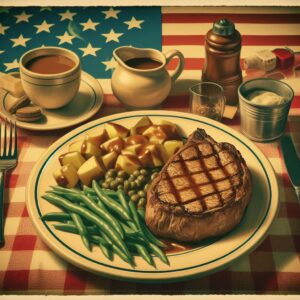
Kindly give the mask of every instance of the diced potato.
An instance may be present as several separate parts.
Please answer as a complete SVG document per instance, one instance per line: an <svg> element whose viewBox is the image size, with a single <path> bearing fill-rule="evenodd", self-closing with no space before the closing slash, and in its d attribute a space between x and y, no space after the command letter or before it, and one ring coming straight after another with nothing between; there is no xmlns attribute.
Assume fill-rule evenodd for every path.
<svg viewBox="0 0 300 300"><path fill-rule="evenodd" d="M69 151L72 152L76 151L80 153L87 159L93 156L97 156L97 157L101 155L101 151L100 148L93 144L84 140L85 141L77 141L69 145Z"/></svg>
<svg viewBox="0 0 300 300"><path fill-rule="evenodd" d="M117 160L116 163L116 168L119 169L126 171L128 173L133 173L133 172L141 167L141 165L139 161L136 157L128 155L121 155L123 154L119 155Z"/></svg>
<svg viewBox="0 0 300 300"><path fill-rule="evenodd" d="M183 146L183 141L179 140L170 140L163 143L164 148L165 148L168 159Z"/></svg>
<svg viewBox="0 0 300 300"><path fill-rule="evenodd" d="M139 150L137 154L138 159L143 167L154 167L153 160L152 162L152 157L150 149L147 149L144 145L143 147L140 152Z"/></svg>
<svg viewBox="0 0 300 300"><path fill-rule="evenodd" d="M68 164L61 167L61 168L56 170L53 175L58 185L66 187L71 188L75 187L79 179L77 174L77 170L73 164Z"/></svg>
<svg viewBox="0 0 300 300"><path fill-rule="evenodd" d="M124 138L128 136L129 132L129 130L123 126L112 122L105 124L105 128L107 132L110 139L117 137L119 137Z"/></svg>
<svg viewBox="0 0 300 300"><path fill-rule="evenodd" d="M130 145L141 144L145 144L149 143L149 141L147 137L140 134L136 134L131 136L130 136L126 138L126 144Z"/></svg>
<svg viewBox="0 0 300 300"><path fill-rule="evenodd" d="M77 152L81 153L82 143L83 145L83 140L79 140L72 142L69 146L69 152Z"/></svg>
<svg viewBox="0 0 300 300"><path fill-rule="evenodd" d="M121 153L123 154L136 155L138 154L139 150L143 148L143 145L141 144L133 144L135 145L130 145L125 147L122 151Z"/></svg>
<svg viewBox="0 0 300 300"><path fill-rule="evenodd" d="M147 137L151 143L160 144L161 144L167 140L180 140L180 136L177 130L177 126L173 124L172 125L168 124L162 124L160 125L153 125L151 126L143 132L143 135Z"/></svg>
<svg viewBox="0 0 300 300"><path fill-rule="evenodd" d="M77 169L79 169L81 165L85 162L85 158L78 152L68 152L68 153L60 155L59 157L59 161L62 166L65 165L70 164L74 165Z"/></svg>
<svg viewBox="0 0 300 300"><path fill-rule="evenodd" d="M96 129L89 133L85 136L85 141L89 142L99 147L100 145L109 139L109 137L107 131L103 128L99 129Z"/></svg>
<svg viewBox="0 0 300 300"><path fill-rule="evenodd" d="M107 170L115 167L115 164L118 157L118 153L114 151L108 153L103 156L102 155L102 160L104 165Z"/></svg>
<svg viewBox="0 0 300 300"><path fill-rule="evenodd" d="M158 167L163 165L164 163L165 153L160 146L163 146L161 145L153 144L149 144L146 148L150 150L151 157L152 161L154 167Z"/></svg>
<svg viewBox="0 0 300 300"><path fill-rule="evenodd" d="M104 177L106 171L104 166L102 162L98 160L95 156L91 156L78 170L78 176L81 182L85 185L90 186L93 179L97 180L103 177Z"/></svg>
<svg viewBox="0 0 300 300"><path fill-rule="evenodd" d="M102 144L100 148L106 153L114 151L118 153L121 153L122 149L125 147L125 143L123 139L121 137L117 137L110 139Z"/></svg>
<svg viewBox="0 0 300 300"><path fill-rule="evenodd" d="M153 125L151 126L143 132L143 135L147 137L151 143L156 144L160 144L167 140L168 138L167 134L164 132L162 128L156 125Z"/></svg>
<svg viewBox="0 0 300 300"><path fill-rule="evenodd" d="M130 130L130 135L141 134L149 127L153 124L149 117L145 116L146 117L142 117Z"/></svg>

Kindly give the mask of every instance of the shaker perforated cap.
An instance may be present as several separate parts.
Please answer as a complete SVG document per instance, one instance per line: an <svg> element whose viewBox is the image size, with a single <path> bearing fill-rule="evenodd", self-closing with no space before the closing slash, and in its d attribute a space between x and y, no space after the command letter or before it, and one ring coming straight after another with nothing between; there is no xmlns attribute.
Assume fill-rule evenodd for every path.
<svg viewBox="0 0 300 300"><path fill-rule="evenodd" d="M229 36L233 34L235 30L235 28L234 23L230 21L227 19L221 19L217 21L213 24L213 29L212 29L215 34L223 36Z"/></svg>

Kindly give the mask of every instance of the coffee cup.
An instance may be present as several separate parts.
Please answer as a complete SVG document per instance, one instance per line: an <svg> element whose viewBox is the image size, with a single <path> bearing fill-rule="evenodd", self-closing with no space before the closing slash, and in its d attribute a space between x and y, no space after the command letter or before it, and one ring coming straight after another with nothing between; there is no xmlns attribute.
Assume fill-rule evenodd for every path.
<svg viewBox="0 0 300 300"><path fill-rule="evenodd" d="M58 47L43 47L33 49L25 53L21 58L19 63L20 71L20 75L24 91L33 103L45 109L54 109L62 107L68 104L72 100L79 90L81 70L79 57L73 52L67 49Z"/></svg>

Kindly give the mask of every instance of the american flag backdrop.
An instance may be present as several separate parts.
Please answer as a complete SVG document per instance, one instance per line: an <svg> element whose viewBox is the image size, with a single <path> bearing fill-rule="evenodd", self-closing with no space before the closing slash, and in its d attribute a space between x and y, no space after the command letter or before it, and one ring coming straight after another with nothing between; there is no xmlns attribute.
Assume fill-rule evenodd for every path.
<svg viewBox="0 0 300 300"><path fill-rule="evenodd" d="M159 7L154 7L147 9L140 7L115 8L103 7L47 8L28 7L24 8L12 8L7 12L3 7L0 13L0 71L7 72L14 71L18 66L18 58L25 52L33 48L48 46L57 46L64 47L76 52L79 56L84 70L97 78L110 78L115 64L114 60L112 57L112 51L116 48L123 45L128 45L145 48L149 47L161 50L161 11Z"/></svg>
<svg viewBox="0 0 300 300"><path fill-rule="evenodd" d="M162 109L177 111L188 111L188 87L200 80L205 57L204 50L204 39L206 33L217 19L226 17L232 20L242 36L241 66L244 58L260 50L287 46L295 51L300 51L300 8L248 7L97 7L84 8L78 7L43 8L35 7L23 8L0 8L0 71L9 72L17 70L19 56L30 48L45 45L57 45L76 51L82 60L83 69L98 79L104 90L104 105L94 119L126 110L111 93L110 79L114 66L111 54L115 47L127 44L139 47L150 47L160 49L164 52L174 48L179 50L185 55L185 69L172 89L171 94L162 105ZM69 131L69 129L43 133L19 130L19 142L20 152L18 165L6 179L7 197L5 205L6 224L5 229L6 246L0 249L0 291L4 294L74 294L78 295L105 294L294 294L300 295L300 208L286 171L278 141L257 145L269 159L277 175L280 192L280 206L278 216L261 245L251 253L240 258L224 270L207 276L176 283L157 283L152 285L132 282L123 282L98 276L76 268L54 253L40 239L30 220L25 204L25 189L29 175L36 161L52 143ZM293 76L293 69L284 71L284 79L294 88L295 96L289 115L287 130L293 137L300 151L300 78ZM223 120L227 125L236 130L240 131L240 121L238 117L232 120ZM173 59L168 66L168 70L174 70L177 62ZM243 76L249 75L243 68Z"/></svg>

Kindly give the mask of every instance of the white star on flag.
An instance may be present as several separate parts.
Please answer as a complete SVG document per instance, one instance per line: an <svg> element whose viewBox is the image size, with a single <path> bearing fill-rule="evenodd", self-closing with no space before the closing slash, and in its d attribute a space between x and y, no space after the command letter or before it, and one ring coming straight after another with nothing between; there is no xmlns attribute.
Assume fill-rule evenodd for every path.
<svg viewBox="0 0 300 300"><path fill-rule="evenodd" d="M56 37L60 40L59 45L65 43L67 43L72 44L72 40L76 37L75 36L69 35L68 32L65 32L64 35L60 36L58 36Z"/></svg>
<svg viewBox="0 0 300 300"><path fill-rule="evenodd" d="M53 25L54 27L54 24L50 24L45 21L42 21L44 22L39 25L35 25L33 26L37 28L37 32L35 33L39 33L44 31L47 32L51 33L50 32L50 29Z"/></svg>
<svg viewBox="0 0 300 300"><path fill-rule="evenodd" d="M101 34L106 37L106 43L107 43L111 41L119 42L119 37L123 35L123 33L118 33L114 32L114 31L112 28L110 32L106 34Z"/></svg>
<svg viewBox="0 0 300 300"><path fill-rule="evenodd" d="M4 63L5 67L6 65L6 70L4 71L8 71L14 69L19 68L19 64L16 58L13 62L9 63Z"/></svg>
<svg viewBox="0 0 300 300"><path fill-rule="evenodd" d="M34 15L30 14L26 14L26 13L24 10L20 15L16 15L13 17L17 18L16 23L25 22L29 22L29 18Z"/></svg>
<svg viewBox="0 0 300 300"><path fill-rule="evenodd" d="M4 35L5 34L5 30L9 29L9 26L3 26L0 22L0 34Z"/></svg>
<svg viewBox="0 0 300 300"><path fill-rule="evenodd" d="M125 21L124 23L128 25L128 30L132 29L133 28L137 28L141 29L140 23L141 24L145 21L143 20L136 20L135 17L132 17L130 21Z"/></svg>
<svg viewBox="0 0 300 300"><path fill-rule="evenodd" d="M121 12L120 10L115 10L112 8L108 9L110 10L104 11L101 13L105 14L105 19L114 18L114 19L118 19L118 18L117 14Z"/></svg>
<svg viewBox="0 0 300 300"><path fill-rule="evenodd" d="M90 44L92 43L88 43L88 46L85 48L79 48L82 52L83 50L83 54L82 57L89 55L96 56L97 56L96 53L97 51L101 49L102 48L95 48Z"/></svg>
<svg viewBox="0 0 300 300"><path fill-rule="evenodd" d="M26 38L22 36L24 35L20 34L18 38L15 38L9 39L14 42L14 43L12 47L14 47L21 46L26 47L26 43L30 40L32 39L30 38Z"/></svg>
<svg viewBox="0 0 300 300"><path fill-rule="evenodd" d="M95 30L96 32L96 28L95 27L101 23L95 22L94 22L89 18L87 22L85 23L80 23L83 27L83 31L87 30L91 29L89 30Z"/></svg>
<svg viewBox="0 0 300 300"><path fill-rule="evenodd" d="M59 13L59 14L61 17L61 21L66 20L70 20L72 21L74 16L78 13L73 13L68 10L64 13Z"/></svg>
<svg viewBox="0 0 300 300"><path fill-rule="evenodd" d="M111 60L107 61L104 61L102 62L106 67L105 71L107 71L111 69L114 69L117 65L118 64L112 56Z"/></svg>

